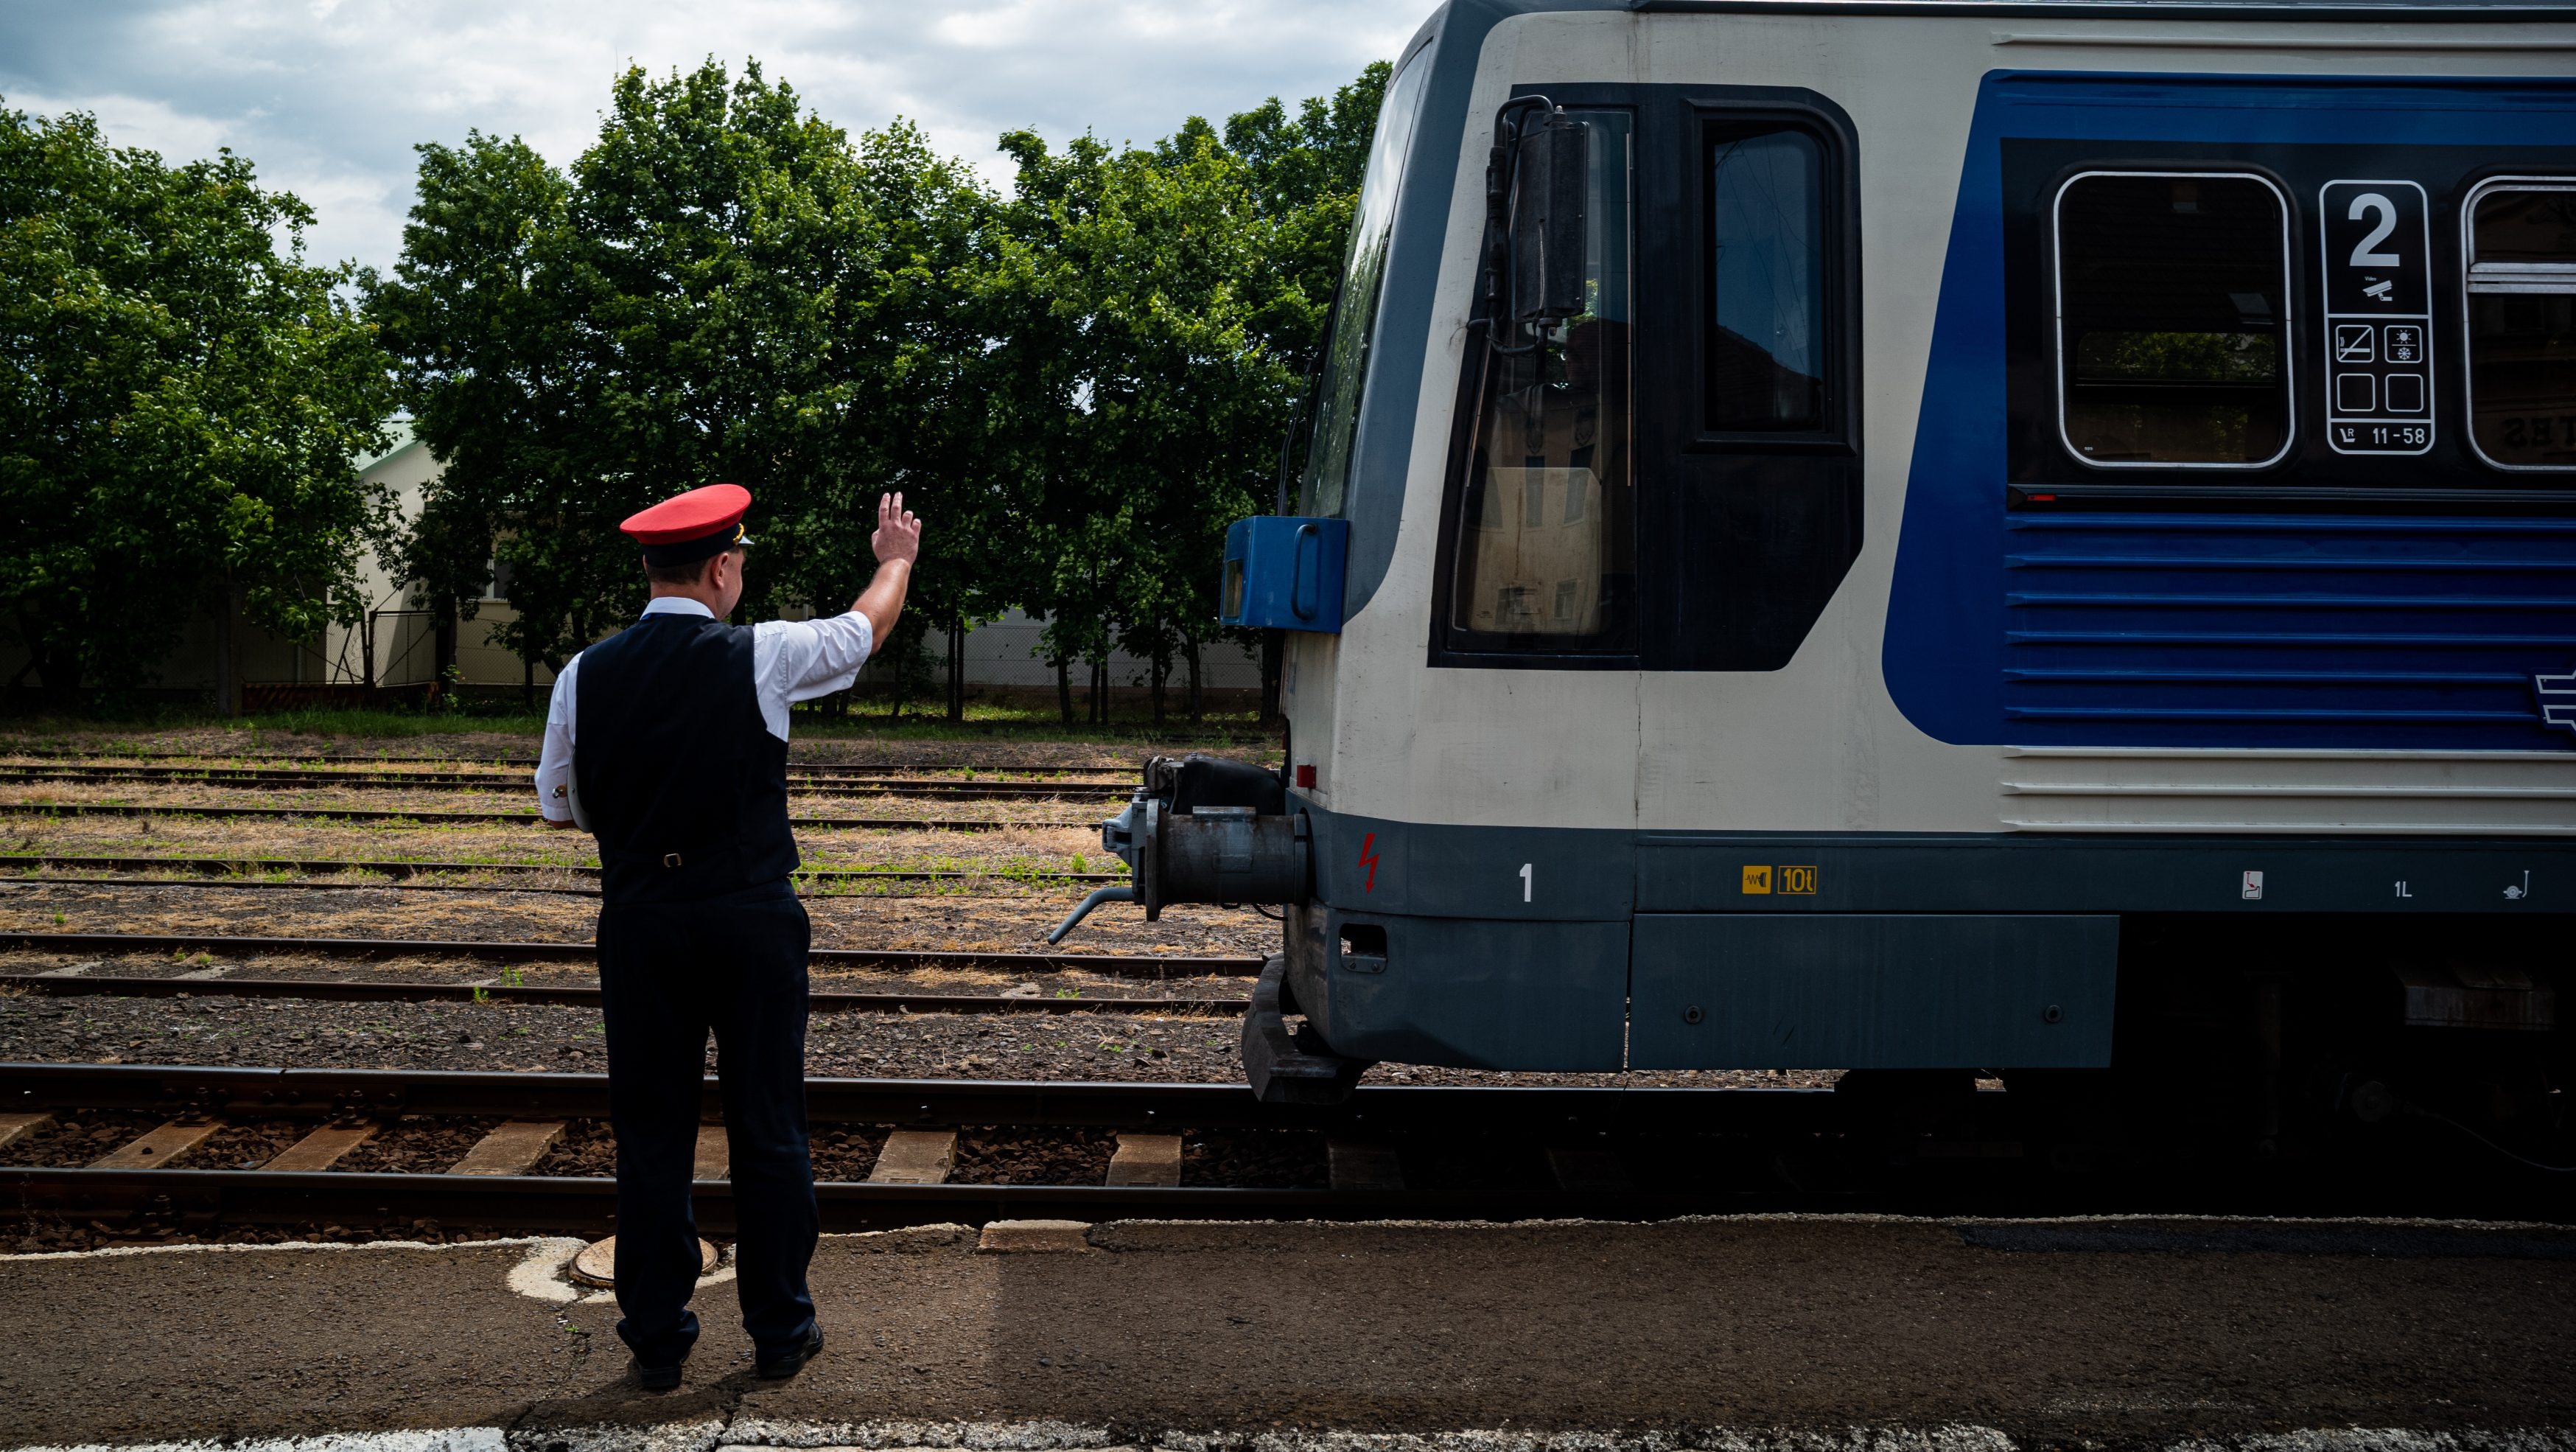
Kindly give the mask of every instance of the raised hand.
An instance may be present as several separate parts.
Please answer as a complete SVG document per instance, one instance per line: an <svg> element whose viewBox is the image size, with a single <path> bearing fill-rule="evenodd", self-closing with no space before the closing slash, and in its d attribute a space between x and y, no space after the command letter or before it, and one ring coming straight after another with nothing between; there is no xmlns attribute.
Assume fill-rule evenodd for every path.
<svg viewBox="0 0 2576 1452"><path fill-rule="evenodd" d="M911 566L917 559L922 529L920 521L903 507L903 496L900 492L880 496L877 528L871 536L872 549L879 563L902 562Z"/></svg>

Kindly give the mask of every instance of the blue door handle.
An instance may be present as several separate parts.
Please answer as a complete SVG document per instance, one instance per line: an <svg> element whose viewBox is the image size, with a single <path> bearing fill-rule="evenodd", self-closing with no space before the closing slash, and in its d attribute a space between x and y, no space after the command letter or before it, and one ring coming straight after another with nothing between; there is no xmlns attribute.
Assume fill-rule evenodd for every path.
<svg viewBox="0 0 2576 1452"><path fill-rule="evenodd" d="M1291 610L1299 619L1312 620L1321 602L1319 597L1313 605L1301 604L1299 598L1302 587L1307 580L1306 561L1308 541L1316 542L1317 573L1320 577L1320 527L1312 521L1298 526L1292 562L1292 578L1289 602Z"/></svg>

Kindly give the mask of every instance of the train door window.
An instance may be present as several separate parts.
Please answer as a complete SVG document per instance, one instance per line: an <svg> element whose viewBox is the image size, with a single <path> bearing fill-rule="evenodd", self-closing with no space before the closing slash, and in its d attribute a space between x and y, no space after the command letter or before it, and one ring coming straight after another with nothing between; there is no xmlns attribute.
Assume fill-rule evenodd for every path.
<svg viewBox="0 0 2576 1452"><path fill-rule="evenodd" d="M1448 625L1452 649L1546 653L1621 652L1634 650L1634 506L1630 456L1631 192L1633 117L1625 111L1569 109L1570 116L1590 127L1584 312L1546 330L1535 349L1516 355L1487 349L1453 559Z"/></svg>
<svg viewBox="0 0 2576 1452"><path fill-rule="evenodd" d="M2072 456L2096 468L2260 469L2286 457L2293 439L2288 204L2271 180L2251 173L2086 171L2064 182L2055 200L2056 372L2061 438Z"/></svg>
<svg viewBox="0 0 2576 1452"><path fill-rule="evenodd" d="M2473 446L2488 464L2516 471L2576 471L2576 178L2498 178L2479 185L2464 207L2469 412Z"/></svg>
<svg viewBox="0 0 2576 1452"><path fill-rule="evenodd" d="M1825 424L1825 151L1821 139L1802 125L1765 121L1707 124L1703 137L1705 176L1710 201L1705 260L1709 305L1704 322L1704 427L1711 432L1813 431Z"/></svg>

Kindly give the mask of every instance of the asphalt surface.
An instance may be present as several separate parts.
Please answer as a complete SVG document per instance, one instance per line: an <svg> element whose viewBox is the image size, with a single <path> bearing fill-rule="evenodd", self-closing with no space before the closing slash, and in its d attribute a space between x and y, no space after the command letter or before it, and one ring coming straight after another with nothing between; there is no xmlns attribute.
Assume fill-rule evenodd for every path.
<svg viewBox="0 0 2576 1452"><path fill-rule="evenodd" d="M2354 1426L2449 1433L2533 1431L2548 1446L2576 1415L2576 1237L2557 1230L2219 1222L1966 1226L1915 1221L1754 1219L1638 1226L1098 1225L1081 1252L981 1254L971 1230L827 1238L813 1273L830 1347L793 1383L756 1383L724 1284L701 1290L706 1330L681 1391L656 1397L635 1388L607 1304L536 1298L570 1296L519 1243L434 1247L199 1249L0 1261L0 1314L13 1350L0 1361L0 1425L17 1445L356 1433L398 1428L508 1428L513 1447L634 1445L606 1428L697 1423L676 1445L726 1440L804 1445L1093 1445L1311 1433L1610 1430L1707 1446L1715 1428L1838 1445L1859 1429L1979 1428L1985 1443L2118 1449Z"/></svg>

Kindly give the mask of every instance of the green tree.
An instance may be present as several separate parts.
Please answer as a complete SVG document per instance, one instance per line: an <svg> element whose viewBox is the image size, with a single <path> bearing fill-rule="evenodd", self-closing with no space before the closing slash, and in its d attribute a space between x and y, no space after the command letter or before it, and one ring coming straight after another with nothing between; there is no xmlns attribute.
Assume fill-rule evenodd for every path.
<svg viewBox="0 0 2576 1452"><path fill-rule="evenodd" d="M1009 286L1021 294L1008 350L1030 355L1017 371L1029 394L1056 411L1054 427L1027 429L1045 474L1034 537L1047 555L1048 647L1060 662L1077 656L1098 664L1116 647L1145 659L1158 721L1176 668L1187 672L1191 716L1200 714L1203 649L1218 637L1215 592L1226 526L1262 506L1343 257L1352 207L1389 68L1376 64L1331 97L1305 101L1293 121L1277 99L1229 119L1223 133L1196 117L1153 148L1113 150L1086 136L1057 151L1029 132L1005 135L1002 147L1017 164Z"/></svg>
<svg viewBox="0 0 2576 1452"><path fill-rule="evenodd" d="M783 595L829 612L844 608L874 566L867 542L879 492L902 491L908 505L931 522L907 615L947 636L948 714L963 716L963 660L958 645L967 630L1018 603L1026 551L1012 526L1027 497L1010 434L1011 424L991 338L1009 319L996 314L988 282L998 240L994 199L960 163L935 154L918 128L900 121L883 130L860 133L851 149L853 200L864 216L869 245L842 282L833 329L851 394L833 427L830 468L794 508L771 512L768 528L793 542L790 562L769 566ZM915 656L909 647L895 675L898 702L914 688Z"/></svg>
<svg viewBox="0 0 2576 1452"><path fill-rule="evenodd" d="M422 145L417 195L393 278L365 277L368 313L399 366L416 433L442 462L443 470L425 489L419 513L383 550L385 565L436 618L434 673L442 680L455 660L457 618L474 619L505 536L513 556L543 550L551 523L525 509L572 493L581 415L572 313L560 291L558 260L565 246L570 183L527 145L474 132L462 147ZM604 613L584 599L537 604L544 587L533 583L512 590L536 609L520 609L515 634L528 637L534 620L578 634L597 627ZM565 656L541 641L522 638L523 656L559 665Z"/></svg>
<svg viewBox="0 0 2576 1452"><path fill-rule="evenodd" d="M290 193L260 189L251 163L231 153L173 168L149 151L107 146L92 117L75 113L51 120L0 110L0 393L1 629L23 649L57 707L73 706L85 682L140 680L200 615L217 622L219 704L239 709L239 633L246 625L300 641L357 612L356 563L387 505L360 482L356 462L379 446L392 399L370 330L339 297L351 269L307 264L302 239L312 212Z"/></svg>
<svg viewBox="0 0 2576 1452"><path fill-rule="evenodd" d="M1010 497L968 398L987 336L973 304L992 201L961 165L937 156L907 122L852 138L816 117L753 62L737 80L712 61L683 76L620 75L599 140L562 174L519 143L476 138L460 151L423 147L420 189L400 266L370 289L428 442L447 467L406 540L401 563L449 608L474 609L489 557L511 564L513 618L494 631L504 646L551 667L633 616L646 590L614 527L628 513L687 488L728 479L753 491L755 551L745 615L797 604L837 612L865 581L876 494L895 489L932 521L916 608L945 625L1007 609L1009 571L987 556L1007 527L969 527Z"/></svg>
<svg viewBox="0 0 2576 1452"><path fill-rule="evenodd" d="M1186 668L1196 713L1199 652L1216 635L1213 594L1225 525L1261 504L1336 272L1385 68L1290 113L1275 100L1216 129L1195 119L1157 147L1111 149L1086 136L1057 152L1025 132L1001 140L1020 172L1008 199L992 195L905 122L852 137L820 121L752 64L737 81L712 62L687 75L620 77L598 142L561 174L516 141L422 148L421 186L401 265L368 290L427 442L446 465L398 559L444 610L473 611L492 557L510 563L516 619L495 632L512 649L552 666L625 620L644 591L613 526L625 513L690 486L731 478L754 491L756 548L745 612L797 604L836 611L863 582L875 494L898 489L930 523L911 617L948 637L950 715L962 712L964 632L1014 607L1044 619L1070 716L1069 664L1125 648L1149 660L1156 689Z"/></svg>

